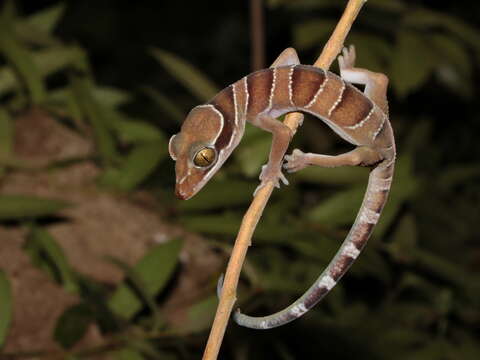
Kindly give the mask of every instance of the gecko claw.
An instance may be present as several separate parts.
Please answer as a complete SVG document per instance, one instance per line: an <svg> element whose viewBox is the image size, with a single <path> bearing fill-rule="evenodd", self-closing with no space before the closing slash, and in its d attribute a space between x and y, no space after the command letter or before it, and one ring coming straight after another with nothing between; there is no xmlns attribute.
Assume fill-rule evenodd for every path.
<svg viewBox="0 0 480 360"><path fill-rule="evenodd" d="M308 155L304 153L300 150L298 149L294 149L291 155L285 155L284 159L287 161L282 166L290 173L296 172L300 170L301 170L309 165L308 160Z"/></svg>
<svg viewBox="0 0 480 360"><path fill-rule="evenodd" d="M253 196L255 196L259 190L265 186L268 182L272 181L275 188L280 188L280 181L285 185L289 185L289 181L288 180L282 172L280 168L276 174L271 172L269 168L268 164L262 166L261 174L260 174L259 178L261 181L260 185L256 188L253 194Z"/></svg>

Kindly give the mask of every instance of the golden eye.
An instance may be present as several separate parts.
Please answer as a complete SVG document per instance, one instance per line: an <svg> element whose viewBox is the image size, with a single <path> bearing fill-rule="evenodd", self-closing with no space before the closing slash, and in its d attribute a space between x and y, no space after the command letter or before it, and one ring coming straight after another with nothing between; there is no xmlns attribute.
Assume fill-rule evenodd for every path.
<svg viewBox="0 0 480 360"><path fill-rule="evenodd" d="M197 152L194 157L193 161L195 165L195 166L202 167L206 167L211 165L214 161L216 157L216 152L213 148L207 147L205 147Z"/></svg>

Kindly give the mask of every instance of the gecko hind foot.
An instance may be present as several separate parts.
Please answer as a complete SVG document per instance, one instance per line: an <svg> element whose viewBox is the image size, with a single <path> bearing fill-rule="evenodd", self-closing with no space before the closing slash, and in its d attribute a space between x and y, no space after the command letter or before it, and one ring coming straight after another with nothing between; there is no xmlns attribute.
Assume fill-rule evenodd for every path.
<svg viewBox="0 0 480 360"><path fill-rule="evenodd" d="M272 172L269 167L268 164L262 166L261 174L260 174L259 178L261 181L260 185L256 188L253 194L253 196L255 196L259 190L265 186L268 182L273 182L275 188L280 188L280 181L285 185L289 185L289 182L285 176L280 169L278 171Z"/></svg>
<svg viewBox="0 0 480 360"><path fill-rule="evenodd" d="M354 45L350 45L348 48L344 47L342 51L342 55L338 56L338 60L339 66L341 70L354 68L356 59L356 53Z"/></svg>
<svg viewBox="0 0 480 360"><path fill-rule="evenodd" d="M286 161L283 166L289 173L297 172L297 171L301 170L309 165L308 159L308 155L298 149L294 149L291 155L285 155L284 159L286 160Z"/></svg>

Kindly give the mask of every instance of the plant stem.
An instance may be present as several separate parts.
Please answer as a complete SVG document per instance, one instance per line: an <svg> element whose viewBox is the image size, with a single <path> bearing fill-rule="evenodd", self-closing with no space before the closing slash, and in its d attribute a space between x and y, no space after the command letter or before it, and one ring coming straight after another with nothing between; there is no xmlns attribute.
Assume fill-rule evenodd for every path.
<svg viewBox="0 0 480 360"><path fill-rule="evenodd" d="M236 299L236 291L242 267L248 248L251 243L251 238L258 223L268 200L273 190L273 183L268 183L258 191L244 217L238 233L226 271L220 300L202 360L213 360L217 359L220 348L231 312ZM328 69L342 49L346 37L355 19L366 0L349 0L345 10L334 31L323 49L321 55L313 65L321 68ZM288 126L295 132L299 125L299 121L301 118L301 113L292 113L287 115L284 123Z"/></svg>

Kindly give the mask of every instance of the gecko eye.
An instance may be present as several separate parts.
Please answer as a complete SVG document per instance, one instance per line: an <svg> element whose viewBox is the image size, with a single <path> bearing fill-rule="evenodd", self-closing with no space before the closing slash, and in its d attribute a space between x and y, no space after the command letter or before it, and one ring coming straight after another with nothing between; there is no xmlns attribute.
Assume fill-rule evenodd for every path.
<svg viewBox="0 0 480 360"><path fill-rule="evenodd" d="M205 147L201 149L195 154L195 155L193 159L194 165L200 167L207 167L209 166L215 161L216 157L216 150L210 147Z"/></svg>

